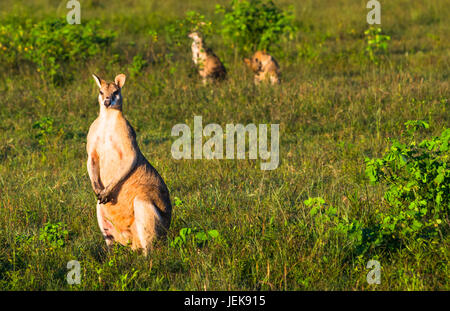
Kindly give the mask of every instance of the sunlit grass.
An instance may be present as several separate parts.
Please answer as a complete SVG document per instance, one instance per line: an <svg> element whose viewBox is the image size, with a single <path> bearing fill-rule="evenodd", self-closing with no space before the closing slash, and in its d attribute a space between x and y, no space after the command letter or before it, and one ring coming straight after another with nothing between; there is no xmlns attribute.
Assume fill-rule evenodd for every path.
<svg viewBox="0 0 450 311"><path fill-rule="evenodd" d="M383 8L382 29L392 37L387 58L377 67L364 55L365 3L350 1L276 1L284 6L293 3L300 30L296 39L288 43L280 60L283 83L274 89L256 88L240 57L236 57L216 33L209 42L228 68L230 78L219 86L203 87L192 65L189 42L178 48L167 46L162 35L155 48L156 60L148 52L148 30L155 29L161 33L166 23L183 15L186 10L198 10L213 20L215 3L202 1L109 1L107 5L93 0L82 3L82 19L100 18L103 29L119 32L115 44L98 58L79 65L73 81L61 87L54 87L28 64L16 68L2 67L0 84L0 289L50 290L61 289L104 290L422 290L449 289L448 254L448 237L439 245L428 246L412 241L404 248L376 254L382 266L381 285L368 285L366 279L368 258L355 256L348 242L332 235L316 235L305 199L321 196L342 214L368 223L382 205L383 189L371 185L365 176L364 158L380 156L389 144L388 139L401 136L406 120L423 119L431 124L426 136L438 135L449 123L449 79L448 6L442 1L430 1L426 4L404 1L386 3ZM121 71L129 76L123 90L125 115L135 129L141 150L166 181L174 204L172 224L167 241L161 241L147 258L124 247L117 247L108 254L97 224L94 196L86 170L86 135L90 124L98 115L97 88L91 76L93 72L110 81ZM185 123L192 127L195 114L203 117L203 124L216 123L224 128L227 123L280 124L280 165L275 171L260 171L259 160L174 160L171 155L171 128L178 123ZM64 16L66 9L57 1L2 1L0 16L18 12L36 20L48 16ZM171 243L185 227L219 231L220 237L201 247L189 244L185 248L170 247ZM39 239L40 230L48 222L65 224L69 232L65 246L54 248ZM81 285L69 286L66 281L67 262L74 259L81 263ZM41 145L32 124L46 117L53 118L53 128ZM134 56L140 52L149 64L140 75L130 78L128 69ZM109 63L114 55L119 55L117 63ZM172 58L164 58L167 51L174 53Z"/></svg>

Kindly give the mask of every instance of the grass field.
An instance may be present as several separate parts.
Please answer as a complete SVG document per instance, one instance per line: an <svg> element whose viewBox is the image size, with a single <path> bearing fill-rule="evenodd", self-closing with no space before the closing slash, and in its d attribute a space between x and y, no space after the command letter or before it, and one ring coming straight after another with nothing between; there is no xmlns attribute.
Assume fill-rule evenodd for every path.
<svg viewBox="0 0 450 311"><path fill-rule="evenodd" d="M450 9L445 0L415 1L382 1L382 30L391 37L388 50L377 66L365 55L366 1L341 0L274 1L283 9L293 6L298 31L292 40L282 43L280 53L274 53L282 69L282 84L274 87L254 87L252 76L239 55L215 32L207 41L228 68L229 78L219 85L203 86L192 63L188 37L177 47L170 46L164 36L165 25L184 16L186 11L195 10L216 22L215 1L135 0L102 2L81 0L82 24L90 20L100 20L99 30L118 34L111 46L87 61L72 64L72 78L56 86L30 62L22 61L14 65L0 64L0 289L5 290L449 290L449 236L441 236L439 243L425 243L415 239L407 240L401 247L376 249L364 254L357 254L354 242L330 230L330 224L319 224L304 201L318 196L337 209L338 216L358 220L363 224L370 224L378 212L388 210L383 198L385 186L372 184L366 176L365 158L380 157L390 145L389 138L401 138L407 120L426 120L430 125L419 137L438 136L450 123L449 103ZM98 114L97 89L92 72L110 81L119 73L126 73L127 81L123 90L125 115L136 131L139 145L144 155L163 177L169 189L173 206L172 224L166 241L160 241L148 258L121 245L108 252L97 224L94 196L86 169L86 136L90 125ZM194 116L202 116L203 124L216 123L225 128L226 124L280 124L280 166L272 171L260 171L260 160L174 160L170 151L175 138L171 136L172 126L184 122L193 129ZM3 0L0 4L0 22L13 15L36 22L51 17L63 17L67 14L66 1L21 1ZM219 236L202 244L189 236L185 244L173 244L183 227L201 231L217 230ZM366 281L367 263L372 258L381 262L381 283L371 285ZM67 264L71 260L80 261L81 281L77 286L66 282ZM137 69L133 59L139 53L148 65ZM151 43L149 29L158 32L158 39ZM216 1L226 6L229 1Z"/></svg>

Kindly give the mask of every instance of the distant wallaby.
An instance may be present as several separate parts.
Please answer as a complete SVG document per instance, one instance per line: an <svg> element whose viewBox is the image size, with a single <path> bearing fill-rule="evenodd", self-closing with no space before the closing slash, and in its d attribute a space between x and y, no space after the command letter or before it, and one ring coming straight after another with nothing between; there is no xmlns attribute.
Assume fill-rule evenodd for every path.
<svg viewBox="0 0 450 311"><path fill-rule="evenodd" d="M188 35L193 41L192 46L191 44L193 62L198 66L199 73L202 78L203 83L206 84L208 80L216 81L225 79L227 74L226 70L224 66L218 57L214 54L212 50L206 47L200 35L196 32L193 32Z"/></svg>
<svg viewBox="0 0 450 311"><path fill-rule="evenodd" d="M246 64L251 68L254 73L254 83L258 84L264 81L270 81L271 84L280 84L280 71L279 66L276 60L270 55L263 51L257 51L252 57L251 59L245 58L244 60Z"/></svg>
<svg viewBox="0 0 450 311"><path fill-rule="evenodd" d="M170 225L172 208L168 190L162 178L146 159L137 145L135 132L122 113L122 96L121 91L126 79L125 74L120 74L115 77L115 82L108 83L97 76L93 76L100 90L98 98L100 109L99 117L91 124L87 138L87 151L88 155L87 168L93 189L98 199L97 206L97 214L98 224L108 246L115 241L124 245L129 245L134 249L143 249L145 255L151 249L154 239L164 237Z"/></svg>

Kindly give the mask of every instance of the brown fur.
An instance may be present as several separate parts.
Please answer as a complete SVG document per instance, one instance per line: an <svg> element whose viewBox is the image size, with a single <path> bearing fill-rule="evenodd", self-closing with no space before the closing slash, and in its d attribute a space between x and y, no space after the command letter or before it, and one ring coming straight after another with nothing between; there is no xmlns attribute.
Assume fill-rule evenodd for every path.
<svg viewBox="0 0 450 311"><path fill-rule="evenodd" d="M88 171L94 191L98 198L97 213L100 228L108 245L115 241L125 245L130 245L134 249L143 249L146 254L154 239L164 237L170 225L171 213L171 205L168 190L162 178L146 159L137 145L135 132L123 115L121 89L125 81L125 75L118 75L113 83L108 83L94 75L100 90L99 100L100 108L100 114L90 127L87 139ZM107 99L111 100L110 106Z"/></svg>
<svg viewBox="0 0 450 311"><path fill-rule="evenodd" d="M257 51L252 57L251 59L245 58L244 61L251 70L255 73L254 79L255 85L268 80L271 84L280 84L280 69L278 64L276 60L269 54L263 51Z"/></svg>
<svg viewBox="0 0 450 311"><path fill-rule="evenodd" d="M227 74L226 70L224 66L218 57L214 54L212 50L206 47L203 40L197 32L192 32L189 36L193 41L191 48L192 48L193 58L194 63L198 66L198 72L202 78L203 84L210 80L216 81L225 79Z"/></svg>

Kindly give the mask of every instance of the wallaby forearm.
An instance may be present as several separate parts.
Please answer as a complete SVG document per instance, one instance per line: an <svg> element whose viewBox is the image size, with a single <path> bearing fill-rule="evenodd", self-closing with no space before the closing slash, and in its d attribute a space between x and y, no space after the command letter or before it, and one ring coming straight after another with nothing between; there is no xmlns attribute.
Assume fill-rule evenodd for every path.
<svg viewBox="0 0 450 311"><path fill-rule="evenodd" d="M115 178L111 180L109 184L105 186L105 191L108 193L112 192L115 188L127 178L136 165L137 163L138 157L137 153L133 155L128 158L123 159L120 165L117 169L116 171Z"/></svg>
<svg viewBox="0 0 450 311"><path fill-rule="evenodd" d="M101 181L100 176L98 160L99 159L92 156L88 156L87 166L88 172L94 192L99 193L104 187Z"/></svg>

